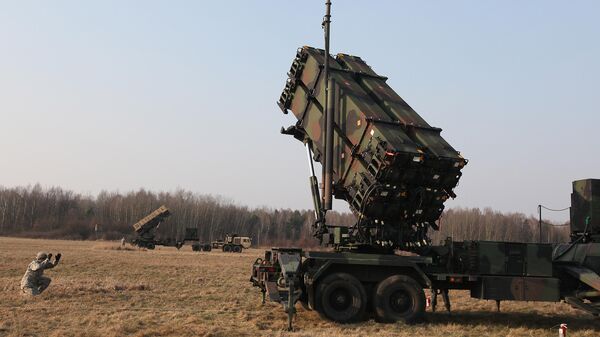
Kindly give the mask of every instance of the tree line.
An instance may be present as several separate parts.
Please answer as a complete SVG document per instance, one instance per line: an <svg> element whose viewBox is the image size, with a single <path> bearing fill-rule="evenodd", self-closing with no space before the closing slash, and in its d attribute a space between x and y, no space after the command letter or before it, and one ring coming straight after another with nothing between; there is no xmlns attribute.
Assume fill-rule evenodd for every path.
<svg viewBox="0 0 600 337"><path fill-rule="evenodd" d="M220 238L226 233L236 233L252 237L255 245L286 245L309 246L318 244L311 234L311 226L314 221L314 213L309 210L300 210L263 208L250 208L218 196L200 194L180 189L173 192L153 192L142 189L125 193L104 191L95 196L85 195L57 187L44 188L38 184L24 187L0 187L0 235L72 239L104 239L111 240L134 236L132 224L162 205L167 206L173 214L157 229L158 235L167 238L182 238L186 228L198 228L199 238L207 242ZM433 242L438 243L450 235L456 240L490 240L538 242L538 224L535 218L519 213L501 213L489 209L465 208L454 208L445 211L439 222L440 230L429 233ZM545 221L542 230L543 242L568 242L569 228ZM327 223L338 225L352 225L356 219L350 213L328 212Z"/></svg>

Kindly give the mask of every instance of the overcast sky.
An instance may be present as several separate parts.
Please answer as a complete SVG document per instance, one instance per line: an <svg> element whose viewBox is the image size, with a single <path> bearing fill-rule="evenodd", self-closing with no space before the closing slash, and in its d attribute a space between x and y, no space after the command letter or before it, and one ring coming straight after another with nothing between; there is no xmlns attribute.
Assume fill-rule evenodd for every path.
<svg viewBox="0 0 600 337"><path fill-rule="evenodd" d="M201 193L217 194L251 206L311 208L304 148L297 140L279 134L279 128L294 123L293 117L282 114L276 104L296 49L303 45L323 47L321 25L325 0L303 1L2 1L0 5L0 185L13 186L38 183L94 194L104 189L126 191L142 187L154 191L182 188ZM443 128L442 136L470 160L456 191L458 197L449 206L483 207L534 214L538 203L559 209L570 204L571 180L592 177L600 178L600 41L599 1L333 1L332 50L361 56L430 124ZM547 216L558 221L568 219L567 213ZM336 200L336 209L348 210L344 202Z"/></svg>

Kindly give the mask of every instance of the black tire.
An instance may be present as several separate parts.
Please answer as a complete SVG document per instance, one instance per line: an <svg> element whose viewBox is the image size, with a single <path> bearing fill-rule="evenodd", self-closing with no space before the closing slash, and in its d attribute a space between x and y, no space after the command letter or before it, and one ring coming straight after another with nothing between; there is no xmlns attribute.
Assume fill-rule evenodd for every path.
<svg viewBox="0 0 600 337"><path fill-rule="evenodd" d="M241 253L242 251L242 247L240 246L236 246L238 245L234 246L233 247L232 251L236 253Z"/></svg>
<svg viewBox="0 0 600 337"><path fill-rule="evenodd" d="M193 245L192 243L192 250L195 251L200 251L201 249L201 248L200 244L198 244L194 243Z"/></svg>
<svg viewBox="0 0 600 337"><path fill-rule="evenodd" d="M328 319L341 323L348 323L358 321L364 319L365 315L367 300L367 296L364 287L357 278L349 274L343 273L334 273L325 277L317 286L315 300L316 310L322 315Z"/></svg>
<svg viewBox="0 0 600 337"><path fill-rule="evenodd" d="M232 248L230 245L224 245L223 248L223 252L231 252Z"/></svg>
<svg viewBox="0 0 600 337"><path fill-rule="evenodd" d="M204 251L209 252L212 250L212 246L209 244L207 244L203 246L204 250Z"/></svg>
<svg viewBox="0 0 600 337"><path fill-rule="evenodd" d="M373 305L376 316L379 321L390 323L398 321L403 321L406 323L414 323L420 321L423 317L425 309L425 296L422 287L413 279L404 275L393 275L380 282L375 289L373 299Z"/></svg>

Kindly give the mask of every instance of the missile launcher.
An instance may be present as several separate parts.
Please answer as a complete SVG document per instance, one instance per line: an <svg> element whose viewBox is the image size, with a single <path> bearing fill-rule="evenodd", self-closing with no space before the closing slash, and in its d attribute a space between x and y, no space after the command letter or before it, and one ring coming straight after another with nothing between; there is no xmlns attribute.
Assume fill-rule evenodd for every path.
<svg viewBox="0 0 600 337"><path fill-rule="evenodd" d="M368 64L359 57L343 54L329 57L329 98L334 115L333 160L333 197L347 201L358 220L348 236L353 243L374 246L412 250L428 245L427 232L429 228L437 229L436 223L444 208L444 201L455 196L453 191L461 177L461 170L468 162L442 138L440 128L432 127L403 100L386 82L387 78L376 74ZM295 137L310 146L316 161L323 163L326 145L325 124L325 108L326 104L324 65L326 51L306 46L298 50L288 74L288 79L278 104L284 113L292 112L298 120L296 124L282 131Z"/></svg>
<svg viewBox="0 0 600 337"><path fill-rule="evenodd" d="M427 302L434 312L440 294L446 310L451 311L449 289L469 290L473 298L495 300L498 312L502 301L562 301L596 316L600 314L600 180L590 179L574 182L571 209L571 243L558 244L479 241L455 242L449 236L441 246L429 245L427 229L434 228L448 198L452 197L467 161L441 137L441 129L432 127L386 84L386 78L377 74L359 57L342 54L332 57L329 52L331 1L327 0L323 26L325 34L325 50L308 47L299 48L288 74L289 78L278 102L284 113L293 112L299 122L281 131L303 142L307 148L311 174L310 181L315 210L314 234L323 243L334 246L334 251L314 251L288 247L270 249L253 264L250 282L261 290L263 304L267 299L284 305L290 331L297 302L331 320L342 323L356 322L371 316L382 322L417 322L423 318ZM327 225L325 214L331 207L332 196L347 201L358 221L352 228ZM323 163L322 199L313 164L314 160ZM395 248L418 253L410 256L396 254ZM426 301L423 289L429 289L431 302Z"/></svg>
<svg viewBox="0 0 600 337"><path fill-rule="evenodd" d="M179 249L184 244L174 239L170 239L162 240L156 239L156 231L160 224L168 218L171 214L170 210L165 206L163 205L141 219L133 225L136 235L131 244L133 244L143 248L154 249L156 245L175 246Z"/></svg>

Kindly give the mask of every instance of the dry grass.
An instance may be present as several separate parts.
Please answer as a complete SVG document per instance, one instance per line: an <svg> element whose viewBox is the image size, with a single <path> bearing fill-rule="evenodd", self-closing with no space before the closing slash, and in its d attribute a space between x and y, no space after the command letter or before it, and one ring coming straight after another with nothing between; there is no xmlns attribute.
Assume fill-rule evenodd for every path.
<svg viewBox="0 0 600 337"><path fill-rule="evenodd" d="M262 254L262 250L250 250L240 254L227 254L219 252L201 253L192 252L188 245L179 252L173 248L161 248L153 251L117 249L118 244L113 242L88 242L0 238L0 336L208 336L428 336L558 336L555 324L568 323L570 336L600 336L600 323L588 315L570 308L567 304L507 302L502 305L503 313L495 313L495 302L471 300L465 292L452 292L454 314L428 313L427 323L411 326L401 324L380 324L370 321L358 324L341 325L321 320L316 313L304 311L300 306L295 333L284 332L285 316L280 306L272 304L261 306L259 292L248 283L250 267L255 258ZM58 268L46 272L53 280L48 290L37 298L24 298L19 291L19 280L36 251L63 252L63 261Z"/></svg>
<svg viewBox="0 0 600 337"><path fill-rule="evenodd" d="M142 248L141 248L127 244L126 245L116 244L112 242L101 242L96 244L91 248L95 249L114 250L134 251L139 250L140 250L144 251L148 249Z"/></svg>

